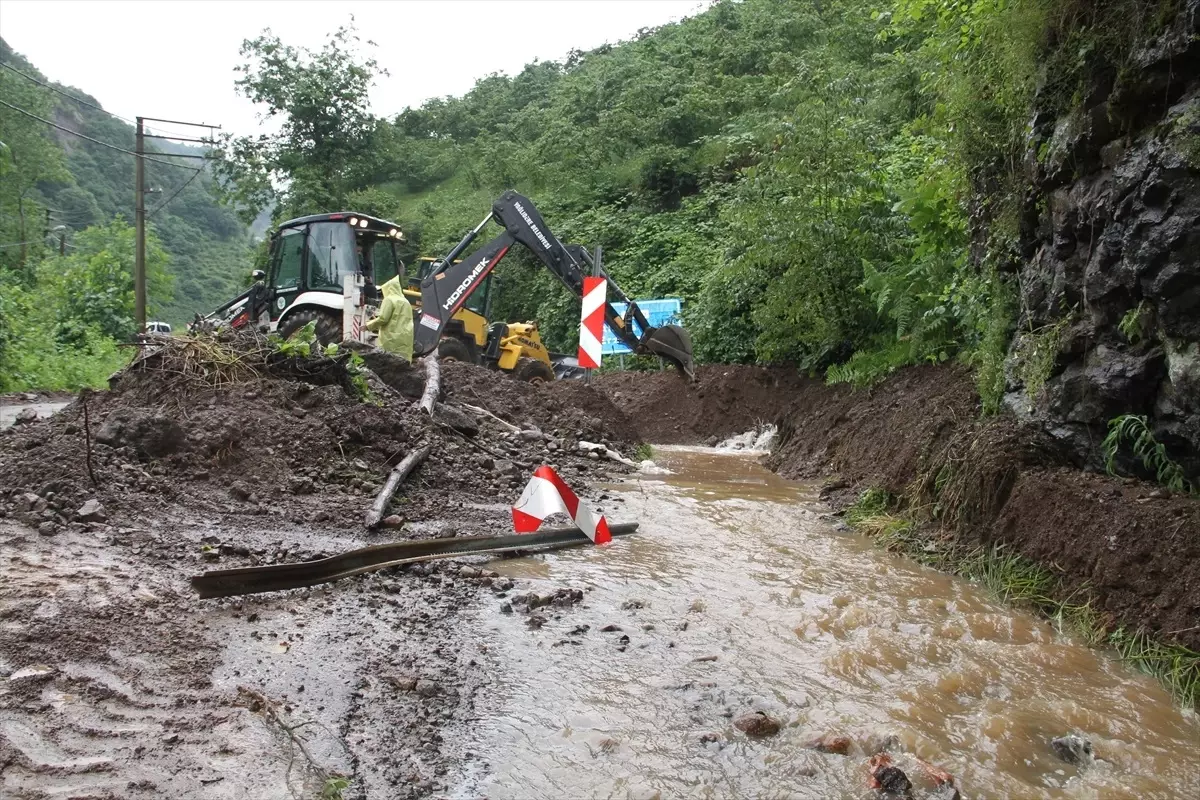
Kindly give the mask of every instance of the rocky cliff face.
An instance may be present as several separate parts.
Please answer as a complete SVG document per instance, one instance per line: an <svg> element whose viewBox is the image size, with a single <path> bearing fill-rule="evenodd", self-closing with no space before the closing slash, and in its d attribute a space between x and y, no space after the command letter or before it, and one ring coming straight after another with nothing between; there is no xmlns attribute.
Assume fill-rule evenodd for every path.
<svg viewBox="0 0 1200 800"><path fill-rule="evenodd" d="M1155 434L1195 483L1200 474L1200 24L1200 0L1189 0L1171 28L1134 52L1132 67L1097 78L1082 107L1066 117L1035 116L1028 164L1032 182L1021 238L1027 259L1019 273L1023 314L1009 361L1014 379L1006 402L1015 412L1040 420L1086 464L1100 466L1100 447L1110 419L1127 413L1148 415Z"/></svg>

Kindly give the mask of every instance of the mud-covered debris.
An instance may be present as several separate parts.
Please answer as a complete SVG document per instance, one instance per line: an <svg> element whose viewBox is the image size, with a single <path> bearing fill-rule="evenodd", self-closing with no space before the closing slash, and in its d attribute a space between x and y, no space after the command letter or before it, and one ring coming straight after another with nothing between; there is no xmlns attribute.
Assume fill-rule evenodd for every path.
<svg viewBox="0 0 1200 800"><path fill-rule="evenodd" d="M700 735L699 739L700 743L705 744L720 742L720 735L714 732L708 732Z"/></svg>
<svg viewBox="0 0 1200 800"><path fill-rule="evenodd" d="M871 757L868 763L869 776L868 787L877 790L882 797L889 798L912 798L912 784L908 777L901 769L896 766L890 756L885 753L879 753Z"/></svg>
<svg viewBox="0 0 1200 800"><path fill-rule="evenodd" d="M621 604L621 608L624 610L633 610L645 608L645 603L643 600L634 598L626 601Z"/></svg>
<svg viewBox="0 0 1200 800"><path fill-rule="evenodd" d="M761 711L757 711L736 718L733 722L734 727L748 736L755 737L765 737L772 736L778 733L782 727L780 722Z"/></svg>
<svg viewBox="0 0 1200 800"><path fill-rule="evenodd" d="M1091 741L1075 733L1051 739L1051 747L1056 755L1063 761L1070 764L1081 766L1086 766L1092 763L1094 759L1093 748Z"/></svg>
<svg viewBox="0 0 1200 800"><path fill-rule="evenodd" d="M419 678L416 683L414 689L419 696L426 697L434 697L442 691L440 684L433 680L425 678Z"/></svg>
<svg viewBox="0 0 1200 800"><path fill-rule="evenodd" d="M548 620L545 616L538 613L533 613L526 620L526 625L532 629L536 629L540 628L546 624Z"/></svg>
<svg viewBox="0 0 1200 800"><path fill-rule="evenodd" d="M693 662L699 662L697 663L708 662L716 662L719 657L715 655L707 655L699 657L693 659Z"/></svg>
<svg viewBox="0 0 1200 800"><path fill-rule="evenodd" d="M480 578L482 575L482 571L480 568L468 565L460 566L458 573L459 577L470 579Z"/></svg>
<svg viewBox="0 0 1200 800"><path fill-rule="evenodd" d="M47 520L42 522L38 526L38 534L44 536L52 536L58 533L60 529L59 525L52 521Z"/></svg>
<svg viewBox="0 0 1200 800"><path fill-rule="evenodd" d="M825 753L841 755L844 756L848 754L852 746L852 741L849 737L837 735L827 734L811 740L804 745L805 748Z"/></svg>
<svg viewBox="0 0 1200 800"><path fill-rule="evenodd" d="M114 447L129 447L143 457L160 458L176 452L183 448L186 438L183 428L173 419L161 413L149 413L131 409L119 409L111 413L97 432L95 438L96 442Z"/></svg>
<svg viewBox="0 0 1200 800"><path fill-rule="evenodd" d="M466 412L447 404L442 404L436 407L435 419L448 425L455 430L467 436L474 437L479 433L479 423L477 419Z"/></svg>
<svg viewBox="0 0 1200 800"><path fill-rule="evenodd" d="M406 523L405 517L394 514L386 517L382 520L381 525L382 527L392 529L398 529L403 527Z"/></svg>

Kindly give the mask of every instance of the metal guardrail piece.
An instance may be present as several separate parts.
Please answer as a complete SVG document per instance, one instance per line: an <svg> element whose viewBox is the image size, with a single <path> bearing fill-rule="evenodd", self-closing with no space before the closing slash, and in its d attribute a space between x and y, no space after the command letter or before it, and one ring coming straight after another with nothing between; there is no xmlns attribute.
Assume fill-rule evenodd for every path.
<svg viewBox="0 0 1200 800"><path fill-rule="evenodd" d="M560 548L591 542L585 533L576 527L550 529L520 535L464 537L391 543L371 546L314 561L247 567L209 571L191 578L190 583L201 599L225 597L307 587L393 566L415 562L477 554ZM639 523L619 523L608 525L613 537L627 536L636 532Z"/></svg>

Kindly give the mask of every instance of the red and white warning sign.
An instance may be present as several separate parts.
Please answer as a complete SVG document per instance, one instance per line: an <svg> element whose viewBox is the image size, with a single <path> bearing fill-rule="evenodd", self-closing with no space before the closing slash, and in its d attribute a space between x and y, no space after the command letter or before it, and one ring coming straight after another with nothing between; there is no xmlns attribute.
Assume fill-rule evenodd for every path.
<svg viewBox="0 0 1200 800"><path fill-rule="evenodd" d="M598 545L608 544L612 539L604 515L597 515L581 503L575 494L551 467L543 465L537 468L512 510L514 529L518 534L534 532L546 517L554 513L565 513Z"/></svg>
<svg viewBox="0 0 1200 800"><path fill-rule="evenodd" d="M579 366L586 368L599 368L601 364L601 344L605 319L607 279L603 277L584 277L582 312L579 340L578 358Z"/></svg>

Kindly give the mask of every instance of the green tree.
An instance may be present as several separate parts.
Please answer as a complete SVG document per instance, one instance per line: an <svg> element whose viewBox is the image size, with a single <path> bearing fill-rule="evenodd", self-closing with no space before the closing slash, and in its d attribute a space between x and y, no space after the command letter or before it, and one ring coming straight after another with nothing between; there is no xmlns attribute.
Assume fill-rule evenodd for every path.
<svg viewBox="0 0 1200 800"><path fill-rule="evenodd" d="M111 339L126 339L136 332L134 287L133 278L135 231L122 218L118 217L106 225L90 227L75 236L75 249L68 255L48 257L39 267L39 290L55 313L58 338L64 342L77 341L89 330ZM168 256L151 229L146 236L147 307L152 317L171 300L173 278L167 271Z"/></svg>
<svg viewBox="0 0 1200 800"><path fill-rule="evenodd" d="M362 174L371 170L373 140L379 122L369 111L368 93L376 76L384 73L373 58L361 59L355 52L360 41L352 24L337 29L320 52L287 45L268 30L255 39L244 41L240 53L248 62L236 68L241 76L234 82L239 92L263 109L263 122L279 124L279 133L239 137L227 136L222 140L218 170L234 206L243 212L247 223L264 208L286 209L289 214L322 211L342 204L352 190L363 187Z"/></svg>

